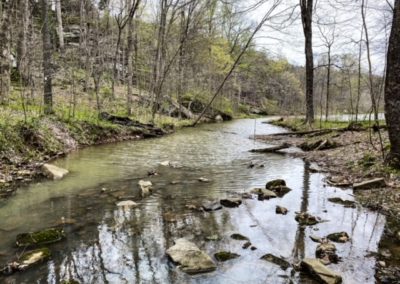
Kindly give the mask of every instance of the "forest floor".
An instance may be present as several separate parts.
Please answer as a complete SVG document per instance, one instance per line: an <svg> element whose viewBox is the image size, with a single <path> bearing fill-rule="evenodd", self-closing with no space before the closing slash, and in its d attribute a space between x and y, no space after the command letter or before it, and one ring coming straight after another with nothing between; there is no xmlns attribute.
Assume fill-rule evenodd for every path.
<svg viewBox="0 0 400 284"><path fill-rule="evenodd" d="M320 128L312 130L299 119L289 118L271 122L272 124L288 128L293 131L293 135L260 135L255 138L271 144L279 145L286 143L291 146L305 149L311 146L320 144L324 141L328 141L326 149L310 149L306 151L297 151L291 154L319 166L311 168L315 171L327 173L326 181L330 185L341 185L348 188L357 183L376 178L385 178L386 187L354 191L355 198L362 206L378 211L387 216L387 225L380 246L380 252L377 268L377 277L381 283L399 283L400 273L400 170L386 166L382 154L382 150L387 153L390 147L386 130L375 131L364 123L349 129L343 129L349 126L349 122L338 122L316 123ZM319 131L317 129L335 129L329 132ZM390 282L396 278L396 282ZM294 134L297 132L302 134Z"/></svg>

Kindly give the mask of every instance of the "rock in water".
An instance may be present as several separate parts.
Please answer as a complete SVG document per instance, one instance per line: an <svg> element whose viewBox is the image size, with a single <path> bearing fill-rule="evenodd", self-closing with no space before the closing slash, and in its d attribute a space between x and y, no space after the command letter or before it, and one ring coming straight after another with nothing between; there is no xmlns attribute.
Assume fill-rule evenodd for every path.
<svg viewBox="0 0 400 284"><path fill-rule="evenodd" d="M222 252L215 253L214 256L215 257L217 261L223 262L232 259L237 258L241 255L238 254L226 251L220 251Z"/></svg>
<svg viewBox="0 0 400 284"><path fill-rule="evenodd" d="M119 207L123 207L127 208L132 207L136 207L138 204L133 201L129 200L125 200L125 201L118 202L117 205Z"/></svg>
<svg viewBox="0 0 400 284"><path fill-rule="evenodd" d="M278 179L274 180L267 182L266 187L266 189L271 191L275 193L278 197L282 197L283 196L287 193L291 191L291 189L286 186L286 182L282 179Z"/></svg>
<svg viewBox="0 0 400 284"><path fill-rule="evenodd" d="M48 164L43 164L42 169L43 172L45 176L51 179L56 180L62 179L65 176L69 173L69 171L65 169L58 167L54 165Z"/></svg>
<svg viewBox="0 0 400 284"><path fill-rule="evenodd" d="M284 207L280 206L277 205L276 208L275 212L277 213L275 214L279 214L286 215L288 213L288 209Z"/></svg>
<svg viewBox="0 0 400 284"><path fill-rule="evenodd" d="M358 183L353 184L353 189L356 190L372 189L377 188L381 188L386 187L386 184L384 179L382 178L377 178L375 179L369 180Z"/></svg>
<svg viewBox="0 0 400 284"><path fill-rule="evenodd" d="M199 249L195 244L183 238L182 238L175 241L175 245L169 248L166 252L172 260L176 263L180 264L180 269L184 272L189 274L193 274L209 272L216 270L216 266L212 259L204 252Z"/></svg>
<svg viewBox="0 0 400 284"><path fill-rule="evenodd" d="M208 201L210 202L205 202L202 206L203 210L206 211L216 211L222 209L222 208L221 204L217 201Z"/></svg>
<svg viewBox="0 0 400 284"><path fill-rule="evenodd" d="M197 179L199 180L197 181L206 183L210 182L210 180L204 177L201 177Z"/></svg>
<svg viewBox="0 0 400 284"><path fill-rule="evenodd" d="M145 197L151 194L152 188L152 183L153 182L149 181L140 180L138 183L141 189L141 193L142 197Z"/></svg>
<svg viewBox="0 0 400 284"><path fill-rule="evenodd" d="M224 207L235 208L233 207L238 207L242 204L242 200L239 198L228 198L220 200L220 204L224 206Z"/></svg>
<svg viewBox="0 0 400 284"><path fill-rule="evenodd" d="M5 275L9 275L16 272L26 270L37 264L46 260L50 258L51 254L50 250L47 248L43 248L31 251L30 251L23 254L19 259L8 264L0 270L0 276L1 274Z"/></svg>
<svg viewBox="0 0 400 284"><path fill-rule="evenodd" d="M339 261L339 257L336 253L336 248L334 244L328 241L329 242L323 242L317 246L316 251L316 257L320 259L325 265L332 263L336 263Z"/></svg>
<svg viewBox="0 0 400 284"><path fill-rule="evenodd" d="M230 236L230 237L235 240L244 240L249 241L249 237L248 239L247 237L237 233L235 233Z"/></svg>
<svg viewBox="0 0 400 284"><path fill-rule="evenodd" d="M284 259L271 254L267 254L265 255L260 258L262 259L275 264L281 267L281 269L285 270L290 267L290 263Z"/></svg>
<svg viewBox="0 0 400 284"><path fill-rule="evenodd" d="M337 233L333 233L326 236L326 238L334 242L344 243L348 241L350 239L349 235L345 232L339 232Z"/></svg>
<svg viewBox="0 0 400 284"><path fill-rule="evenodd" d="M266 189L270 189L276 187L282 186L286 186L286 182L282 179L277 179L267 182L266 187Z"/></svg>
<svg viewBox="0 0 400 284"><path fill-rule="evenodd" d="M65 238L65 234L62 228L50 228L41 231L30 233L25 233L17 235L16 240L16 245L19 247L23 247L41 245L57 242Z"/></svg>
<svg viewBox="0 0 400 284"><path fill-rule="evenodd" d="M301 213L296 213L295 220L301 225L309 225L309 226L317 224L320 221L319 218L316 217L306 212L299 212Z"/></svg>
<svg viewBox="0 0 400 284"><path fill-rule="evenodd" d="M315 277L316 277L316 279L322 283L329 284L338 284L342 283L342 277L328 268L324 265L317 259L313 259L307 258L301 262L301 267L302 271L308 272L310 274Z"/></svg>
<svg viewBox="0 0 400 284"><path fill-rule="evenodd" d="M256 194L258 195L258 199L261 200L267 200L271 198L275 198L277 197L276 193L270 190L266 189L258 188L254 188L256 189L251 190L251 193Z"/></svg>

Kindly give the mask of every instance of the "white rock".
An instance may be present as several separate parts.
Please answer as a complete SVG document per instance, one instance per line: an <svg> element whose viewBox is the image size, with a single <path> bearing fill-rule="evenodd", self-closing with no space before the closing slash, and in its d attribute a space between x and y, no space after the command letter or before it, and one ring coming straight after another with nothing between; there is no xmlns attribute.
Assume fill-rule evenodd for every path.
<svg viewBox="0 0 400 284"><path fill-rule="evenodd" d="M65 169L58 167L54 165L49 164L45 164L42 166L42 170L44 174L44 175L51 179L56 180L62 179L65 176L69 173L69 171Z"/></svg>
<svg viewBox="0 0 400 284"><path fill-rule="evenodd" d="M138 186L139 185L141 189L141 193L142 197L148 196L151 193L152 189L152 185L151 181L147 181L141 180L138 182Z"/></svg>

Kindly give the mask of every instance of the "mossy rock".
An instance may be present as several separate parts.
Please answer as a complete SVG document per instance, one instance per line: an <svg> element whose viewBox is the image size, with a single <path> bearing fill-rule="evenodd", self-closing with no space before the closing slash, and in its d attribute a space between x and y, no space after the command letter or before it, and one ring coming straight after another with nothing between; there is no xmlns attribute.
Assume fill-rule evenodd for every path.
<svg viewBox="0 0 400 284"><path fill-rule="evenodd" d="M290 267L290 263L284 259L271 254L267 254L265 255L260 258L262 259L275 264L281 267L281 269L285 270Z"/></svg>
<svg viewBox="0 0 400 284"><path fill-rule="evenodd" d="M235 233L230 236L230 237L235 240L242 240L249 241L249 237L248 239L247 237L237 233Z"/></svg>
<svg viewBox="0 0 400 284"><path fill-rule="evenodd" d="M215 257L217 261L223 262L232 259L237 258L241 255L238 254L226 251L220 251L222 252L215 253L214 256Z"/></svg>
<svg viewBox="0 0 400 284"><path fill-rule="evenodd" d="M35 246L36 246L53 243L60 241L65 238L65 233L62 228L51 228L31 233L25 233L17 235L16 240L16 244L18 247Z"/></svg>

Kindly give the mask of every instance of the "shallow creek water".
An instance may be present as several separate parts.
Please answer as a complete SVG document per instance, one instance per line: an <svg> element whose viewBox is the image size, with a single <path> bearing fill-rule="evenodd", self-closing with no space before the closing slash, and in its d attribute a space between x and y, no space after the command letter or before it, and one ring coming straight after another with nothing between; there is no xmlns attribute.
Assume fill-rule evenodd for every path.
<svg viewBox="0 0 400 284"><path fill-rule="evenodd" d="M67 238L63 241L49 246L52 252L51 260L27 271L0 279L3 283L59 283L63 280L74 279L82 283L291 283L314 283L304 275L281 270L278 266L260 259L266 252L283 257L293 263L305 257L314 257L317 244L310 240L309 235L322 236L335 232L346 231L351 237L351 242L335 245L343 261L329 267L341 274L345 283L374 283L375 258L366 256L371 252L376 252L385 222L385 217L362 208L348 208L326 201L330 196L353 200L351 189L344 190L326 186L322 174L310 172L308 163L285 155L249 153L249 149L267 146L248 138L254 134L255 124L257 134L267 134L285 131L281 128L247 119L222 124L204 125L197 128L181 130L177 133L162 138L105 145L87 148L73 153L54 163L71 171L70 175L60 181L43 181L18 190L16 195L0 205L0 263L4 265L22 252L14 247L15 236L19 233L37 230L59 224L62 217L75 223L66 227ZM223 249L240 254L239 258L218 264L216 272L192 276L182 273L164 254L178 237L187 237L210 255ZM255 187L264 187L266 182L275 178L283 178L292 190L282 198L260 201L256 199L244 200L240 207L207 213L192 211L186 208L186 204L201 204L207 200L218 199L246 192ZM327 221L311 227L301 228L294 219L295 211L306 211ZM155 189L151 196L141 199L137 183L141 179L151 179ZM248 237L257 250L242 249L243 242L229 238L232 233L239 233ZM133 200L139 204L137 208L125 209L115 206L120 197ZM157 165L164 160L178 162L182 168L171 168ZM280 205L289 209L288 215L275 215L275 205ZM217 234L222 238L218 241L206 241L204 237ZM159 176L147 177L147 172L153 168L159 172ZM200 176L211 180L208 184L196 181ZM261 167L247 168L251 162L265 165ZM102 188L107 189L106 193L101 193ZM180 181L173 185L170 181Z"/></svg>

